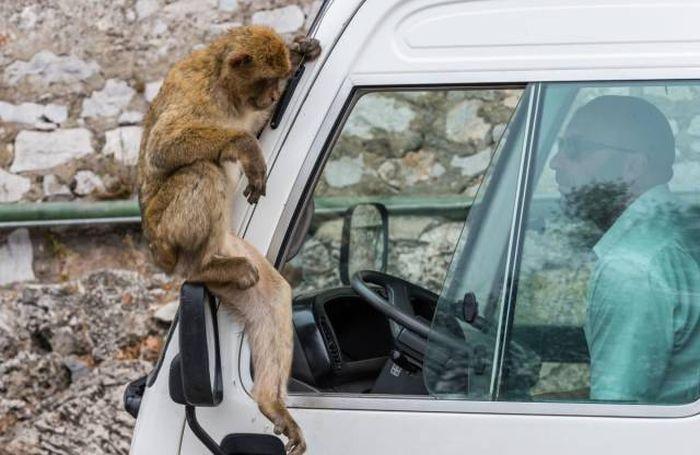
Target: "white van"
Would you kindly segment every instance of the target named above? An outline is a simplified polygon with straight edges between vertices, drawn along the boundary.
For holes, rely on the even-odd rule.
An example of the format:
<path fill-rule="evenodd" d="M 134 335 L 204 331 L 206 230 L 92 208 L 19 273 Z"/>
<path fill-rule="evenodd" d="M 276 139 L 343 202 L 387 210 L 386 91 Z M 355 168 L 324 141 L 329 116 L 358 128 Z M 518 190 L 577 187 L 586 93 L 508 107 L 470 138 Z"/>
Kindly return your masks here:
<path fill-rule="evenodd" d="M 294 283 L 295 356 L 287 406 L 304 431 L 310 454 L 627 454 L 700 454 L 700 286 L 694 247 L 700 189 L 700 2 L 693 0 L 325 0 L 310 34 L 321 41 L 323 55 L 298 71 L 269 126 L 260 137 L 269 165 L 266 197 L 252 207 L 239 192 L 235 202 L 233 229 L 260 249 Z M 134 455 L 283 453 L 270 423 L 259 412 L 250 394 L 254 376 L 244 330 L 232 317 L 209 305 L 205 289 L 192 285 L 182 289 L 190 315 L 175 320 L 159 364 L 148 377 L 128 388 L 124 404 L 137 418 L 131 449 Z M 180 378 L 199 391 L 184 390 Z"/>

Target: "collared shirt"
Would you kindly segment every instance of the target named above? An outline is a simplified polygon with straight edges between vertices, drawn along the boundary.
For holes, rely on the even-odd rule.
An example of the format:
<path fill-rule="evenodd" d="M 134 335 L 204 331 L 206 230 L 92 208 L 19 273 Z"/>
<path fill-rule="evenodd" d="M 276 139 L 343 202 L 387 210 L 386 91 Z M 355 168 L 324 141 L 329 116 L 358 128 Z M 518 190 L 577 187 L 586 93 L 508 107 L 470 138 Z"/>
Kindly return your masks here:
<path fill-rule="evenodd" d="M 693 401 L 700 395 L 700 274 L 697 229 L 694 238 L 690 231 L 699 220 L 690 217 L 688 211 L 673 196 L 665 184 L 649 190 L 631 204 L 593 248 L 598 259 L 589 282 L 587 316 L 585 331 L 591 359 L 591 400 L 626 401 L 652 403 L 685 403 Z"/>

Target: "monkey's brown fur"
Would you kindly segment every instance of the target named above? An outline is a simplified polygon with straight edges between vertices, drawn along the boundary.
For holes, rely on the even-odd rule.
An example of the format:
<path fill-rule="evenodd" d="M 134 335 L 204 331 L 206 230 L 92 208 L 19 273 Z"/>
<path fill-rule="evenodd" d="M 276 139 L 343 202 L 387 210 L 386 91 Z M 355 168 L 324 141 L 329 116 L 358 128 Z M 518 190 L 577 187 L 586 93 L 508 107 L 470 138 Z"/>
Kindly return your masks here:
<path fill-rule="evenodd" d="M 142 225 L 156 264 L 167 272 L 180 274 L 190 281 L 204 282 L 220 299 L 225 307 L 242 318 L 250 341 L 255 379 L 253 394 L 263 414 L 274 423 L 276 432 L 283 432 L 289 440 L 288 453 L 301 454 L 306 450 L 305 442 L 300 429 L 285 407 L 284 401 L 291 364 L 292 348 L 291 291 L 289 285 L 255 248 L 229 233 L 232 199 L 238 174 L 238 161 L 250 183 L 244 193 L 252 204 L 265 194 L 266 164 L 255 135 L 264 126 L 272 106 L 279 96 L 280 82 L 291 73 L 290 53 L 282 39 L 270 28 L 258 26 L 234 28 L 205 48 L 194 52 L 174 66 L 169 72 L 146 117 L 138 165 L 139 200 L 142 214 Z M 314 58 L 320 49 L 314 40 L 295 40 L 296 52 L 307 52 Z"/>

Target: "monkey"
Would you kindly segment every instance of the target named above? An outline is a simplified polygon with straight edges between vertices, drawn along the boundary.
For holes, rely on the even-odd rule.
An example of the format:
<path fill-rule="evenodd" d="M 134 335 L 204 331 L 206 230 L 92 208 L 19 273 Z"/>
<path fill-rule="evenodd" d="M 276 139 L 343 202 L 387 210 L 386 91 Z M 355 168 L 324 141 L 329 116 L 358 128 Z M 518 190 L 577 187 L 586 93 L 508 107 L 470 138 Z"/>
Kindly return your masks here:
<path fill-rule="evenodd" d="M 293 330 L 291 316 L 291 288 L 273 266 L 252 246 L 230 232 L 232 197 L 237 184 L 240 166 L 248 181 L 243 194 L 251 204 L 256 203 L 266 190 L 266 162 L 255 136 L 264 126 L 275 103 L 279 97 L 283 82 L 292 72 L 294 62 L 320 55 L 319 41 L 302 37 L 295 39 L 289 49 L 281 37 L 270 28 L 262 26 L 245 26 L 233 28 L 204 48 L 194 51 L 170 69 L 145 118 L 137 168 L 138 197 L 142 215 L 142 228 L 155 264 L 167 273 L 180 275 L 188 281 L 204 283 L 219 299 L 223 307 L 242 319 L 250 343 L 255 377 L 253 395 L 261 412 L 274 424 L 275 433 L 288 437 L 287 452 L 294 455 L 305 453 L 306 444 L 300 428 L 286 408 L 284 400 L 291 367 Z"/>

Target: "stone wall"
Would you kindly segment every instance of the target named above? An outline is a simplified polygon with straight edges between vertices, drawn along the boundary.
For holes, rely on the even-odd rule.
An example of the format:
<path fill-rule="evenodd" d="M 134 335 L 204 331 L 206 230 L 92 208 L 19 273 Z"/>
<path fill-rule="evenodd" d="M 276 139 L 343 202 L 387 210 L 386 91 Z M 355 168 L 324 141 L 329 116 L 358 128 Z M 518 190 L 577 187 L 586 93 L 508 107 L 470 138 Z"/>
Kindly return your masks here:
<path fill-rule="evenodd" d="M 134 194 L 134 172 L 141 132 L 140 123 L 168 68 L 178 59 L 235 25 L 254 23 L 270 25 L 287 37 L 303 31 L 310 23 L 320 5 L 318 0 L 144 0 L 90 1 L 62 0 L 51 2 L 9 0 L 0 3 L 0 202 L 69 200 L 82 199 L 126 199 Z"/>
<path fill-rule="evenodd" d="M 323 177 L 315 194 L 319 196 L 365 196 L 374 195 L 429 196 L 462 195 L 473 196 L 492 155 L 495 146 L 519 99 L 521 90 L 455 90 L 379 92 L 366 94 L 358 100 L 345 124 L 324 171 Z"/>

